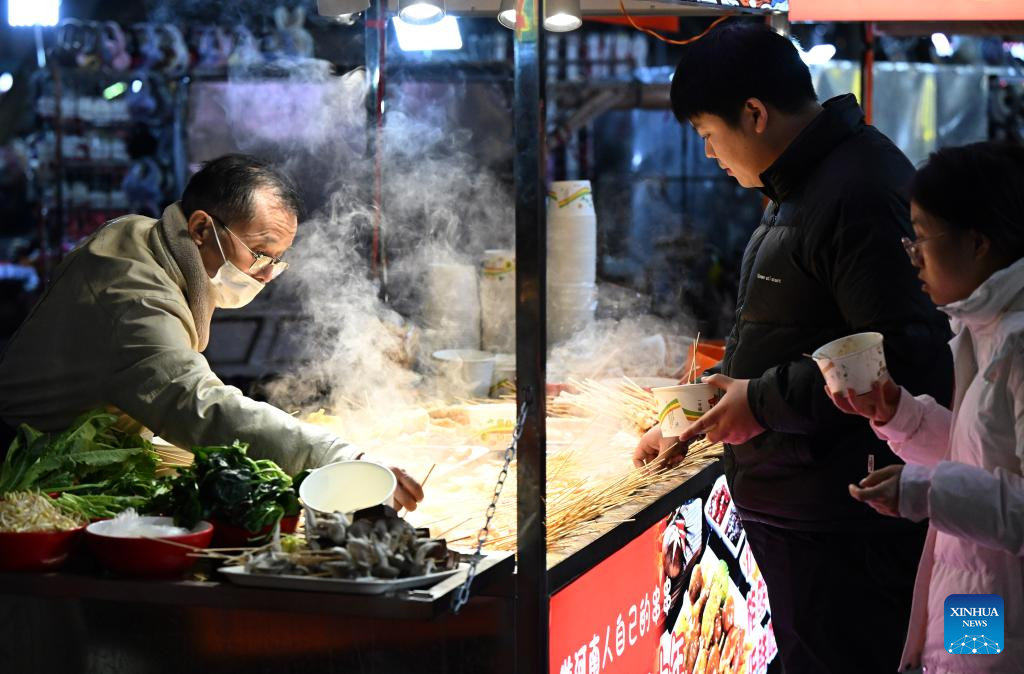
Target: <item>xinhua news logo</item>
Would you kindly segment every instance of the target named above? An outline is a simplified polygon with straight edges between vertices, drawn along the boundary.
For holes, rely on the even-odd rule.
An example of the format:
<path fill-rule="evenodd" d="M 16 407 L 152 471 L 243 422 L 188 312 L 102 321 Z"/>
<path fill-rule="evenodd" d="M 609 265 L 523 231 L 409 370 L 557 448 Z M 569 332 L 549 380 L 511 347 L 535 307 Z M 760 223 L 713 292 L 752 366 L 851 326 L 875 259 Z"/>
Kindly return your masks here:
<path fill-rule="evenodd" d="M 1004 645 L 1004 602 L 1001 596 L 993 594 L 954 594 L 947 597 L 944 604 L 944 639 L 947 652 L 954 654 L 996 654 L 1002 652 Z"/>

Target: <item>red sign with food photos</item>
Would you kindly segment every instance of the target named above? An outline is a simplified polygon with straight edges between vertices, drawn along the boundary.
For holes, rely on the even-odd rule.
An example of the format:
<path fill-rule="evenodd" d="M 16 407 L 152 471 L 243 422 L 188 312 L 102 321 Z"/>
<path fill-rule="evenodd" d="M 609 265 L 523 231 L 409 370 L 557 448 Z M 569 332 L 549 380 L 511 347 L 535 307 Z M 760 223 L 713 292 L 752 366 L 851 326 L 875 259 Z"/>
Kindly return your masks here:
<path fill-rule="evenodd" d="M 552 596 L 550 606 L 549 674 L 653 674 L 660 671 L 658 661 L 659 641 L 664 630 L 665 578 L 662 560 L 662 536 L 666 522 L 661 521 L 575 581 Z"/>
<path fill-rule="evenodd" d="M 711 487 L 680 504 L 658 523 L 556 594 L 550 600 L 549 674 L 778 674 L 777 652 L 766 585 L 748 543 L 724 476 L 719 476 Z"/>

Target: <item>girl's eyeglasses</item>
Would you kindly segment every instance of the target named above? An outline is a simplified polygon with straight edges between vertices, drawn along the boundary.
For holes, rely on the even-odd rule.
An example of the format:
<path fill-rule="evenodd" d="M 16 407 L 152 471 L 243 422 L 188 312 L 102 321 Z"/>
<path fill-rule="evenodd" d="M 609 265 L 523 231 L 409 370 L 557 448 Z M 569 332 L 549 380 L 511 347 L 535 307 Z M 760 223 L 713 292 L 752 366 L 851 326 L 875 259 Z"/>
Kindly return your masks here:
<path fill-rule="evenodd" d="M 921 266 L 923 263 L 923 257 L 920 248 L 921 244 L 945 236 L 949 232 L 942 232 L 942 233 L 927 237 L 918 238 L 913 240 L 905 236 L 901 240 L 903 246 L 914 266 Z"/>

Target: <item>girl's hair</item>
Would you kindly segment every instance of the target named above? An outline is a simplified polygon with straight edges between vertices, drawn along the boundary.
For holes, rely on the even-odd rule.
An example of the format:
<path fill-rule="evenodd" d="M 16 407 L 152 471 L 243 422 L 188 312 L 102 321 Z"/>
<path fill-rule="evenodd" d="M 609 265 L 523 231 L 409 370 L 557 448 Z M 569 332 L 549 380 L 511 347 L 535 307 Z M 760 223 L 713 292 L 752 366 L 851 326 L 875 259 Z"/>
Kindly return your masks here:
<path fill-rule="evenodd" d="M 1024 147 L 1001 143 L 983 142 L 963 146 L 943 148 L 931 154 L 928 160 L 914 175 L 910 188 L 910 197 L 923 209 L 956 230 L 976 230 L 989 238 L 995 251 L 1009 259 L 1011 263 L 1024 257 Z"/>

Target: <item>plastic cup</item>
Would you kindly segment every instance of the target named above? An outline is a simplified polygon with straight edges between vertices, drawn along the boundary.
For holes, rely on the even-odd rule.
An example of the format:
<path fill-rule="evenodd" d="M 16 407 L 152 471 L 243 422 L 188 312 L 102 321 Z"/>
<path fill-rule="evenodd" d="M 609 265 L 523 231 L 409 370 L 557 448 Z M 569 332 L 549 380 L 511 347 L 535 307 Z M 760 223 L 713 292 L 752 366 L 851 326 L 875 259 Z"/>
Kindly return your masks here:
<path fill-rule="evenodd" d="M 651 391 L 658 403 L 659 411 L 659 421 L 663 437 L 678 437 L 688 425 L 702 416 L 716 404 L 718 399 L 718 389 L 711 384 L 697 383 L 653 388 Z"/>
<path fill-rule="evenodd" d="M 847 390 L 852 389 L 858 395 L 870 392 L 874 382 L 883 380 L 887 374 L 887 370 L 883 347 L 883 335 L 876 332 L 868 332 L 855 334 L 832 341 L 816 350 L 812 355 L 823 375 L 830 391 L 835 395 L 846 395 Z"/>

